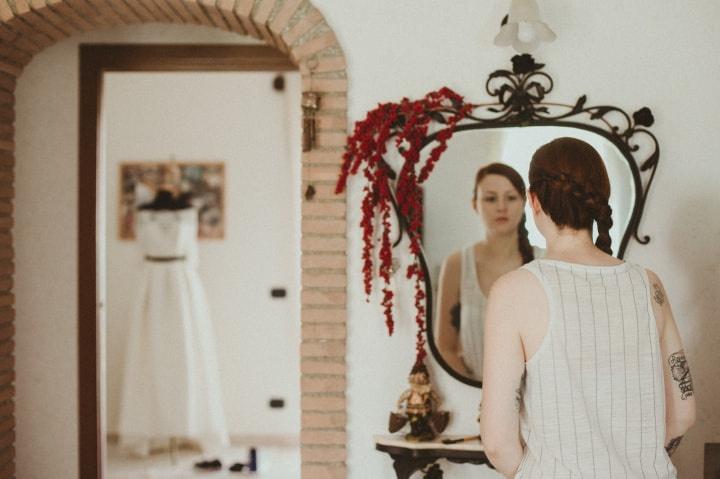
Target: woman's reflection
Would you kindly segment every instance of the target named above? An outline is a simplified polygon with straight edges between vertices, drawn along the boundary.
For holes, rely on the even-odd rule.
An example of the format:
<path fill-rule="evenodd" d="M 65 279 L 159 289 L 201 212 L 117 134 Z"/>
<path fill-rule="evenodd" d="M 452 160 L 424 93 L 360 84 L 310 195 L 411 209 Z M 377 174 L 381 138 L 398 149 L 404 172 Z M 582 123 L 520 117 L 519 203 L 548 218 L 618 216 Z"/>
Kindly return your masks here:
<path fill-rule="evenodd" d="M 484 223 L 485 239 L 453 252 L 444 260 L 439 277 L 437 319 L 437 343 L 440 353 L 449 366 L 462 375 L 481 380 L 483 349 L 484 311 L 487 294 L 497 278 L 531 261 L 537 256 L 542 256 L 543 250 L 532 246 L 529 241 L 524 210 L 526 195 L 525 183 L 519 173 L 510 166 L 500 163 L 491 163 L 480 169 L 476 174 L 471 205 Z"/>

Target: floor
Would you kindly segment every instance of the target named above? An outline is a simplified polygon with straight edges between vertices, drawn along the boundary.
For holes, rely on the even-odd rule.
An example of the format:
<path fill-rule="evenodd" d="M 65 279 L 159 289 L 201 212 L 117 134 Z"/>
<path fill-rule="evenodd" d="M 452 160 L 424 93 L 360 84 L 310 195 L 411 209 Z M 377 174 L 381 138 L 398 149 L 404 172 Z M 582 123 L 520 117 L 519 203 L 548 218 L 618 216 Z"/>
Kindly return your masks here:
<path fill-rule="evenodd" d="M 112 479 L 153 479 L 158 478 L 167 479 L 206 478 L 204 479 L 251 477 L 259 479 L 288 479 L 300 477 L 300 454 L 298 446 L 262 446 L 257 448 L 257 459 L 258 469 L 257 473 L 241 472 L 230 472 L 228 467 L 237 462 L 247 462 L 248 454 L 248 447 L 234 446 L 220 452 L 216 457 L 203 457 L 200 453 L 188 450 L 183 450 L 175 454 L 173 465 L 173 458 L 167 453 L 153 454 L 144 459 L 131 458 L 121 452 L 117 446 L 109 445 L 108 450 L 108 471 L 107 478 Z M 217 458 L 221 460 L 223 466 L 222 470 L 214 471 L 195 471 L 193 465 L 199 461 Z"/>

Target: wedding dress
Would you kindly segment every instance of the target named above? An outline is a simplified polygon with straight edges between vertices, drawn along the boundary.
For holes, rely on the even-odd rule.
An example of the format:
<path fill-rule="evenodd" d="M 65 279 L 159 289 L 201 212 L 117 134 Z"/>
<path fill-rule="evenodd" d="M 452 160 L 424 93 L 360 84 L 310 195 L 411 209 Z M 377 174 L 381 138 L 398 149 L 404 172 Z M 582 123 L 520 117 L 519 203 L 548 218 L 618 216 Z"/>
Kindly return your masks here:
<path fill-rule="evenodd" d="M 119 423 L 121 446 L 140 454 L 147 453 L 151 444 L 176 439 L 190 440 L 200 445 L 205 452 L 228 445 L 228 434 L 222 403 L 214 337 L 206 298 L 197 269 L 197 210 L 189 208 L 181 210 L 142 210 L 137 213 L 136 233 L 144 255 L 144 262 L 137 303 L 132 315 L 125 364 Z"/>

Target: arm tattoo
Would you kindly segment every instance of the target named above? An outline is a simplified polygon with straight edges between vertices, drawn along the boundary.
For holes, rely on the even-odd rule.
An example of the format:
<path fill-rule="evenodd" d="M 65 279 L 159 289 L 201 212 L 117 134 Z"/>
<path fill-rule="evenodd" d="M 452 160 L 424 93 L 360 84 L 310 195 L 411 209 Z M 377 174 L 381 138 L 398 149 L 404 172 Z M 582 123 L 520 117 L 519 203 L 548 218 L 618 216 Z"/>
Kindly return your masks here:
<path fill-rule="evenodd" d="M 678 447 L 683 437 L 684 436 L 678 436 L 680 437 L 672 438 L 669 442 L 665 447 L 668 455 L 669 456 L 673 456 L 672 455 Z"/>
<path fill-rule="evenodd" d="M 673 379 L 677 382 L 681 393 L 681 399 L 684 400 L 693 395 L 693 387 L 691 374 L 685 357 L 684 350 L 681 350 L 670 355 L 669 362 Z"/>
<path fill-rule="evenodd" d="M 660 305 L 663 305 L 665 301 L 665 296 L 659 284 L 655 283 L 653 284 L 654 292 L 653 297 L 656 302 Z"/>

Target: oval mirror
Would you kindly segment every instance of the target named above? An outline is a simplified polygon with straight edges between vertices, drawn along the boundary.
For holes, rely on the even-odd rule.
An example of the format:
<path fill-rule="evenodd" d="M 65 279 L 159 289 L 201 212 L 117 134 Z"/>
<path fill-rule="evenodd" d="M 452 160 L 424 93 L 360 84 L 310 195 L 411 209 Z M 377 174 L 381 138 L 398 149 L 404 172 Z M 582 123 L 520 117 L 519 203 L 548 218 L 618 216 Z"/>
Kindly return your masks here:
<path fill-rule="evenodd" d="M 427 335 L 431 351 L 443 368 L 454 377 L 467 384 L 482 388 L 482 348 L 484 317 L 484 302 L 491 285 L 483 283 L 475 253 L 490 228 L 516 228 L 522 217 L 520 213 L 501 218 L 486 218 L 473 199 L 476 190 L 475 179 L 477 171 L 485 165 L 497 162 L 506 164 L 516 170 L 523 179 L 526 189 L 529 164 L 533 154 L 539 147 L 555 138 L 566 136 L 575 137 L 591 144 L 604 159 L 611 183 L 610 205 L 612 209 L 613 226 L 610 231 L 613 253 L 620 258 L 630 236 L 629 225 L 639 192 L 639 177 L 633 159 L 625 156 L 608 138 L 584 129 L 562 126 L 529 126 L 458 131 L 448 143 L 448 147 L 423 187 L 424 217 L 422 237 L 427 283 Z M 524 208 L 529 240 L 536 256 L 544 254 L 545 241 L 533 222 L 530 208 L 526 201 Z M 511 184 L 506 179 L 506 194 L 513 194 L 507 188 Z M 521 197 L 516 208 L 523 209 Z"/>

